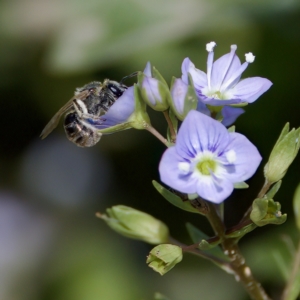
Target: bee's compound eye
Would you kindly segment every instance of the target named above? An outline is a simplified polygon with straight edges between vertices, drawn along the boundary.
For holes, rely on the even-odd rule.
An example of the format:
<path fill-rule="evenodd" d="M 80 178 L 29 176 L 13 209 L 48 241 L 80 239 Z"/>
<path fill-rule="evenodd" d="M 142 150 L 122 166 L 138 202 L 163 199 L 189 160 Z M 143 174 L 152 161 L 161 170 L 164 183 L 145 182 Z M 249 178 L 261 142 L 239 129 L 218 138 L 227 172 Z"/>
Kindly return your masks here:
<path fill-rule="evenodd" d="M 107 85 L 108 89 L 117 97 L 123 96 L 122 95 L 125 89 L 124 88 L 113 83 L 111 83 Z"/>

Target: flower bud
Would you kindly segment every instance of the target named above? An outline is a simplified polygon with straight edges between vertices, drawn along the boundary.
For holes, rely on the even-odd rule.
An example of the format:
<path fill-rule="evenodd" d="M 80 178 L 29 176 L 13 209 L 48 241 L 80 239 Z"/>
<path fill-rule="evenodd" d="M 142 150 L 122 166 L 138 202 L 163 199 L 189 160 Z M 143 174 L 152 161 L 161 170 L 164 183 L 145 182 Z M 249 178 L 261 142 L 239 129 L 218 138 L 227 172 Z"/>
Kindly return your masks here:
<path fill-rule="evenodd" d="M 279 202 L 274 202 L 274 200 L 272 199 L 259 198 L 255 199 L 252 205 L 252 210 L 250 215 L 250 219 L 258 226 L 263 226 L 269 224 L 276 224 L 278 225 L 284 223 L 286 220 L 287 216 L 286 214 L 282 214 L 280 210 L 281 206 Z"/>
<path fill-rule="evenodd" d="M 151 250 L 147 258 L 146 263 L 155 271 L 163 275 L 173 268 L 173 267 L 181 261 L 183 256 L 181 248 L 175 245 L 167 244 L 163 244 L 155 247 Z"/>
<path fill-rule="evenodd" d="M 170 105 L 174 113 L 179 120 L 183 120 L 189 111 L 197 108 L 197 102 L 198 102 L 194 89 L 191 85 L 187 85 L 182 79 L 173 78 L 172 82 L 171 91 L 172 100 L 170 103 Z"/>
<path fill-rule="evenodd" d="M 166 111 L 169 107 L 169 103 L 168 99 L 171 97 L 170 92 L 168 86 L 166 82 L 161 75 L 154 67 L 151 71 L 151 66 L 150 62 L 148 62 L 144 71 L 138 75 L 138 81 L 141 92 L 142 97 L 145 102 L 153 109 L 157 111 Z"/>
<path fill-rule="evenodd" d="M 104 214 L 97 213 L 97 216 L 104 220 L 110 228 L 111 228 L 122 235 L 130 238 L 144 241 L 151 244 L 156 244 L 165 243 L 168 241 L 169 233 L 168 227 L 161 221 L 156 219 L 150 215 L 127 206 L 118 205 L 106 210 L 108 216 Z"/>
<path fill-rule="evenodd" d="M 289 132 L 289 123 L 287 123 L 283 129 L 280 136 L 277 141 L 270 155 L 269 160 L 264 169 L 265 178 L 267 179 L 269 183 L 273 183 L 278 181 L 282 179 L 286 173 L 288 168 L 295 158 L 298 152 L 300 145 L 300 127 L 296 131 L 294 128 Z"/>

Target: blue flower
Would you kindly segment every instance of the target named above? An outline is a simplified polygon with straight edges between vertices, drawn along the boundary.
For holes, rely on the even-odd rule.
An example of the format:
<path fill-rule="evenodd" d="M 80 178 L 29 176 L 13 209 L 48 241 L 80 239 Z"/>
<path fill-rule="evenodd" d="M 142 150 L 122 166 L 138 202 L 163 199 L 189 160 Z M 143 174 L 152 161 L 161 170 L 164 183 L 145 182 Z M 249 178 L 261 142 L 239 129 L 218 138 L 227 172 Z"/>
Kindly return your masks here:
<path fill-rule="evenodd" d="M 240 80 L 242 74 L 248 66 L 248 64 L 253 62 L 255 58 L 252 53 L 245 54 L 247 60 L 242 65 L 235 53 L 237 46 L 232 44 L 230 53 L 224 55 L 214 62 L 213 61 L 215 42 L 212 42 L 205 45 L 208 52 L 207 69 L 207 73 L 204 72 L 196 68 L 189 58 L 185 58 L 182 64 L 182 80 L 186 83 L 188 83 L 188 73 L 192 77 L 194 86 L 199 100 L 203 103 L 213 106 L 219 106 L 243 103 L 252 103 L 260 96 L 269 89 L 272 84 L 267 78 L 255 77 Z"/>
<path fill-rule="evenodd" d="M 159 170 L 161 181 L 178 191 L 189 194 L 197 193 L 202 198 L 215 203 L 220 203 L 226 199 L 232 192 L 234 188 L 234 183 L 243 182 L 252 176 L 255 172 L 261 161 L 261 157 L 256 147 L 244 136 L 238 133 L 227 131 L 226 127 L 219 122 L 203 114 L 196 111 L 190 111 L 179 130 L 176 145 L 167 149 L 163 155 L 159 166 Z"/>
<path fill-rule="evenodd" d="M 190 100 L 194 98 L 193 94 L 189 89 L 190 86 L 185 83 L 182 79 L 175 78 L 173 84 L 171 88 L 171 95 L 172 99 L 171 106 L 175 114 L 179 120 L 183 120 L 190 109 L 194 109 L 208 116 L 211 116 L 211 112 L 203 102 L 199 101 L 193 108 L 193 103 L 192 105 Z M 233 124 L 238 117 L 245 112 L 242 108 L 236 108 L 229 106 L 224 106 L 221 110 L 221 119 L 222 119 L 221 123 L 226 126 Z"/>
<path fill-rule="evenodd" d="M 125 91 L 122 96 L 118 98 L 113 105 L 109 108 L 108 112 L 100 117 L 99 119 L 95 120 L 90 119 L 89 122 L 96 128 L 100 130 L 108 129 L 114 126 L 120 125 L 124 124 L 125 127 L 129 121 L 129 117 L 133 114 L 135 110 L 134 91 L 134 87 L 132 86 Z M 123 129 L 130 128 L 127 127 Z"/>

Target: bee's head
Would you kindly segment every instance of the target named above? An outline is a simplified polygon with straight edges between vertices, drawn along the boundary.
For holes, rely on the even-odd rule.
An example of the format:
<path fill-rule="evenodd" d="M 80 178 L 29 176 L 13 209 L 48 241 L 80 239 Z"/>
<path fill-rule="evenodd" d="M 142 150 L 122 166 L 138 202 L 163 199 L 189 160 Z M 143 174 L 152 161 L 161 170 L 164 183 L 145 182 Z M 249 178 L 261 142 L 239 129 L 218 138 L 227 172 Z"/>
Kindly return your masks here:
<path fill-rule="evenodd" d="M 99 94 L 100 91 L 102 87 L 102 83 L 97 81 L 93 81 L 80 88 L 77 88 L 75 92 L 75 95 L 77 95 L 82 92 L 85 91 L 89 91 L 89 94 Z"/>
<path fill-rule="evenodd" d="M 117 98 L 119 98 L 124 92 L 127 88 L 127 86 L 123 84 L 116 81 L 111 81 L 113 80 L 105 79 L 102 86 L 103 89 L 107 89 Z"/>

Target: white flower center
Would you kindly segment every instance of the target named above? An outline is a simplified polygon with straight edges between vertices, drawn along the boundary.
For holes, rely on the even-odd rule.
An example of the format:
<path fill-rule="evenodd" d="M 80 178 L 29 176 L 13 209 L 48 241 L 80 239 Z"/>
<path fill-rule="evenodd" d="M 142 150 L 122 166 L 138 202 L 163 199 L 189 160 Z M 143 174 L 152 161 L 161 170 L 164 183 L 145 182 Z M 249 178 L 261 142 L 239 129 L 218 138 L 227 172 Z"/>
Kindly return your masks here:
<path fill-rule="evenodd" d="M 218 90 L 209 90 L 207 87 L 202 90 L 202 92 L 203 94 L 210 98 L 216 99 L 219 100 L 225 100 L 230 99 L 232 98 L 232 94 L 230 90 L 226 90 L 223 92 L 222 92 Z"/>

